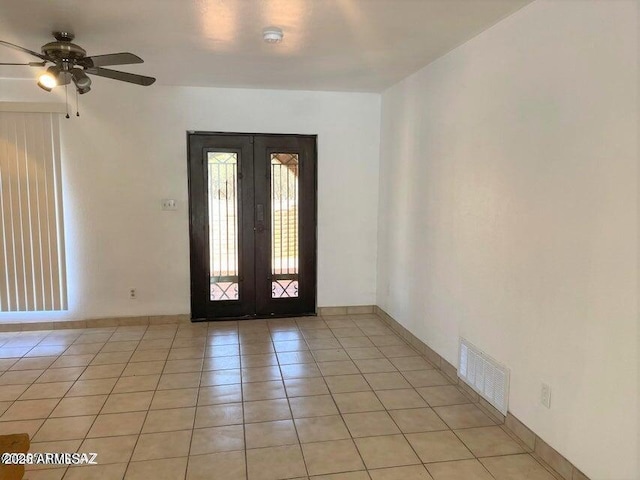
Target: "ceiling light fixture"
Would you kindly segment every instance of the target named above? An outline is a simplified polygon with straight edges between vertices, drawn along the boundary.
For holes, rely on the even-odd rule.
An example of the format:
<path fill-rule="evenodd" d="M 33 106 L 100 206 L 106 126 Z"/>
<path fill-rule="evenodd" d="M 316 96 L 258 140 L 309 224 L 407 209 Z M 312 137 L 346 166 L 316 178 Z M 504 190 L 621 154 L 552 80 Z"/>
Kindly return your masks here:
<path fill-rule="evenodd" d="M 58 85 L 58 76 L 61 70 L 59 66 L 50 66 L 44 73 L 40 75 L 38 82 L 38 86 L 44 90 L 49 92 Z"/>
<path fill-rule="evenodd" d="M 271 26 L 264 28 L 263 33 L 263 40 L 267 43 L 278 43 L 282 42 L 284 36 L 283 31 L 280 27 Z"/>
<path fill-rule="evenodd" d="M 89 91 L 91 84 L 91 80 L 82 69 L 78 68 L 73 68 L 71 71 L 71 75 L 74 83 L 76 86 L 79 93 L 83 94 Z"/>

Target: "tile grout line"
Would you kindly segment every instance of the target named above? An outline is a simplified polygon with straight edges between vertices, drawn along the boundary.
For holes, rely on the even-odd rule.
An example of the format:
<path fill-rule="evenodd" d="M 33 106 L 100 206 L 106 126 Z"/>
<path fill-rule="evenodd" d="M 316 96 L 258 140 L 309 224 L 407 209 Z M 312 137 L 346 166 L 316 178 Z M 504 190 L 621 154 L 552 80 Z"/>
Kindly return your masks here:
<path fill-rule="evenodd" d="M 242 352 L 240 342 L 240 332 L 239 325 L 237 325 L 238 352 L 240 375 L 240 392 L 241 398 L 240 398 L 242 410 L 243 420 L 243 426 L 242 424 L 243 431 L 244 455 L 245 475 L 245 479 L 248 479 L 249 472 L 248 459 L 248 451 L 247 436 L 246 425 L 245 402 L 245 398 L 244 385 L 242 381 L 242 373 L 243 367 Z"/>
<path fill-rule="evenodd" d="M 183 476 L 181 478 L 186 479 L 188 474 L 194 433 L 198 410 L 198 402 L 202 379 L 202 375 L 204 366 L 204 355 L 200 366 L 198 385 L 197 390 L 196 403 L 194 407 L 194 414 L 190 432 L 189 445 L 187 451 L 187 458 Z M 167 367 L 172 348 L 175 343 L 179 329 L 178 327 L 172 341 L 171 346 L 167 355 L 167 359 L 163 367 L 163 370 L 156 386 L 148 412 L 151 411 L 151 405 L 156 396 L 163 375 Z M 207 342 L 205 340 L 205 348 L 203 354 L 206 355 Z M 145 416 L 145 422 L 143 422 L 143 428 L 147 418 Z M 209 337 L 207 334 L 207 340 Z M 142 431 L 140 435 L 142 437 Z M 133 453 L 132 458 L 133 460 Z"/>
<path fill-rule="evenodd" d="M 282 365 L 280 361 L 271 329 L 267 321 L 267 325 L 269 329 L 269 334 L 271 342 L 278 364 L 278 369 L 280 373 L 282 380 L 283 388 L 285 388 L 285 397 L 291 418 L 291 422 L 293 426 L 298 442 L 298 446 L 302 460 L 302 461 L 307 477 L 311 477 L 310 476 L 309 468 L 304 453 L 304 449 L 302 448 L 302 444 L 291 406 L 288 394 L 284 385 L 284 377 L 282 369 Z M 296 327 L 296 331 L 300 332 L 299 327 L 296 321 L 295 325 Z M 247 479 L 248 477 L 248 469 L 247 471 Z"/>

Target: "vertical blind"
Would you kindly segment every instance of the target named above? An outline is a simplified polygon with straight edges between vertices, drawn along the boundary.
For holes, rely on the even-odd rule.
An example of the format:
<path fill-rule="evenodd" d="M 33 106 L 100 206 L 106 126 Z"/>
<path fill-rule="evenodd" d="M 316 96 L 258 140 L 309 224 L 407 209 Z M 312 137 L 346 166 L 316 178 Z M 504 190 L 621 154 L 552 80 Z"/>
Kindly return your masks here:
<path fill-rule="evenodd" d="M 58 114 L 54 113 L 28 113 L 0 111 L 0 311 L 40 311 L 63 310 L 67 308 L 66 275 L 61 180 Z"/>

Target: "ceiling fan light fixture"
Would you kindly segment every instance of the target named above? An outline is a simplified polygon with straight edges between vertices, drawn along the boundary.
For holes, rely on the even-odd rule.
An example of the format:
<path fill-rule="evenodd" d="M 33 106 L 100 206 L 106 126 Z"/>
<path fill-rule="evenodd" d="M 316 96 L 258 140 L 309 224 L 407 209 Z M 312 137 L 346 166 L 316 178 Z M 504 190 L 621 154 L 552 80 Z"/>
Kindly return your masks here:
<path fill-rule="evenodd" d="M 85 93 L 90 90 L 91 80 L 82 69 L 78 68 L 73 68 L 71 71 L 71 75 L 74 83 L 78 89 L 79 93 Z"/>
<path fill-rule="evenodd" d="M 50 66 L 45 72 L 40 75 L 38 82 L 38 86 L 44 90 L 49 92 L 58 85 L 58 76 L 60 72 L 60 68 L 56 66 Z"/>
<path fill-rule="evenodd" d="M 267 43 L 271 43 L 273 44 L 282 42 L 284 35 L 283 31 L 280 27 L 270 26 L 263 29 L 263 40 Z"/>

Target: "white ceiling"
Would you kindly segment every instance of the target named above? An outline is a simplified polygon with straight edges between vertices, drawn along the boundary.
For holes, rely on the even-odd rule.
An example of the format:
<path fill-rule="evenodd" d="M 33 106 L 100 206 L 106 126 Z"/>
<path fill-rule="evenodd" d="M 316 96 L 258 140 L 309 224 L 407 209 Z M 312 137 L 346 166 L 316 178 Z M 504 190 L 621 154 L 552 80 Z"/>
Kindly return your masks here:
<path fill-rule="evenodd" d="M 381 91 L 456 47 L 532 0 L 47 0 L 0 0 L 0 38 L 39 52 L 41 45 L 54 39 L 49 35 L 52 30 L 67 29 L 76 34 L 76 42 L 92 55 L 129 51 L 144 58 L 145 65 L 122 67 L 123 70 L 154 76 L 163 85 L 216 86 L 349 91 Z M 282 44 L 266 45 L 261 38 L 263 28 L 270 25 L 280 26 L 286 35 Z M 38 73 L 34 67 L 0 67 L 0 77 L 33 78 Z M 37 60 L 19 52 L 0 47 L 0 62 Z"/>

